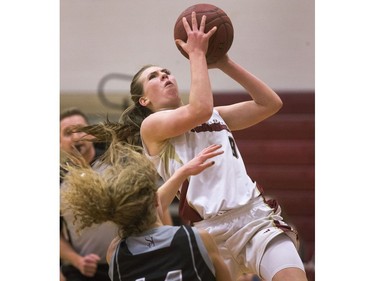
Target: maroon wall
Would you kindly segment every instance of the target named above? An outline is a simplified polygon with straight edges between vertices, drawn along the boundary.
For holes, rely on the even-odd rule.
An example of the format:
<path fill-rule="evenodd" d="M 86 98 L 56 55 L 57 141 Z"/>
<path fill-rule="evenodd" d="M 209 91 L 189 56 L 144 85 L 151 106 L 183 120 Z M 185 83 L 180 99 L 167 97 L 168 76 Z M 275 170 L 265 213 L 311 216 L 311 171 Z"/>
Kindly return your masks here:
<path fill-rule="evenodd" d="M 304 262 L 308 262 L 313 258 L 315 246 L 315 97 L 314 92 L 278 92 L 283 102 L 283 107 L 278 113 L 266 120 L 250 128 L 234 133 L 235 139 L 246 165 L 250 177 L 261 185 L 265 191 L 266 196 L 277 200 L 282 207 L 284 219 L 296 228 L 299 233 L 301 242 L 300 254 Z M 221 93 L 214 95 L 215 106 L 228 104 L 249 99 L 247 93 Z M 309 280 L 314 280 L 314 270 L 308 270 Z"/>

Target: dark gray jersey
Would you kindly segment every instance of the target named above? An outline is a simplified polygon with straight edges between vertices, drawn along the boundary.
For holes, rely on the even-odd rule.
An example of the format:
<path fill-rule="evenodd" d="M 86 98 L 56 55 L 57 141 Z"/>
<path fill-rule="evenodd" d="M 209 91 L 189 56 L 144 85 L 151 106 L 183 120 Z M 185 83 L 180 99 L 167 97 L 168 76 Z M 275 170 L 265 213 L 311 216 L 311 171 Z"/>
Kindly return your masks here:
<path fill-rule="evenodd" d="M 109 274 L 112 281 L 173 281 L 211 281 L 216 280 L 212 263 L 198 233 L 188 226 L 173 227 L 171 226 L 164 226 L 148 231 L 140 236 L 130 237 L 120 242 L 111 259 Z"/>

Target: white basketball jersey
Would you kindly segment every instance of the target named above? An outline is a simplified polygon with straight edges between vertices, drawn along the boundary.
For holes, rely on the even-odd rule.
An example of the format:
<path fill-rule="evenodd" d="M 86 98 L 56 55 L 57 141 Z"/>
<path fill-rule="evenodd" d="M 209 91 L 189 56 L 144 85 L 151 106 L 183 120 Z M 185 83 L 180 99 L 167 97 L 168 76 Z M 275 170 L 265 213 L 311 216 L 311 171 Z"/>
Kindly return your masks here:
<path fill-rule="evenodd" d="M 200 216 L 203 220 L 217 215 L 220 211 L 224 211 L 236 208 L 245 205 L 250 199 L 260 195 L 256 185 L 247 174 L 246 169 L 231 132 L 226 124 L 217 111 L 215 109 L 209 121 L 199 126 L 184 134 L 169 140 L 159 155 L 155 156 L 148 155 L 147 147 L 144 152 L 154 163 L 161 177 L 166 181 L 177 169 L 200 153 L 202 150 L 212 144 L 221 144 L 224 153 L 207 161 L 215 161 L 214 166 L 207 169 L 201 173 L 188 179 L 189 182 L 185 200 L 189 206 L 193 208 Z"/>

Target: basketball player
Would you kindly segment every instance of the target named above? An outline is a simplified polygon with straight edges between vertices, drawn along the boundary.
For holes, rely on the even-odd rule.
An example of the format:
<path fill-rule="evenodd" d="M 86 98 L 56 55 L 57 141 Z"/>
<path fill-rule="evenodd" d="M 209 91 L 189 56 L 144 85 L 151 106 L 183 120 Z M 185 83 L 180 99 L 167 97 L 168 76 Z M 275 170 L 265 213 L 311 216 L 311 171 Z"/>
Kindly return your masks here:
<path fill-rule="evenodd" d="M 213 161 L 206 160 L 222 153 L 219 149 L 221 145 L 212 145 L 202 151 L 199 155 L 182 167 L 165 183 L 158 190 L 157 185 L 157 172 L 153 165 L 144 155 L 114 141 L 109 148 L 106 155 L 94 170 L 89 166 L 77 167 L 68 167 L 68 173 L 65 180 L 68 188 L 63 192 L 63 198 L 76 217 L 79 225 L 78 229 L 83 229 L 97 223 L 112 221 L 119 227 L 119 237 L 114 239 L 107 252 L 107 260 L 109 264 L 109 275 L 112 281 L 123 280 L 175 280 L 196 281 L 200 280 L 211 281 L 230 281 L 230 273 L 222 258 L 212 237 L 205 231 L 199 231 L 189 226 L 171 226 L 162 224 L 161 217 L 168 206 L 172 201 L 180 185 L 188 176 L 196 174 L 213 165 Z"/>
<path fill-rule="evenodd" d="M 145 66 L 134 76 L 130 90 L 134 106 L 126 110 L 121 117 L 122 129 L 118 127 L 119 137 L 130 143 L 143 145 L 145 152 L 152 161 L 164 180 L 168 180 L 181 166 L 189 161 L 203 148 L 214 143 L 221 144 L 225 154 L 219 156 L 214 167 L 188 179 L 187 183 L 181 186 L 179 194 L 180 204 L 180 214 L 183 220 L 198 228 L 207 230 L 214 238 L 225 261 L 229 267 L 234 281 L 243 273 L 256 274 L 266 281 L 307 281 L 303 265 L 298 253 L 298 237 L 296 232 L 282 219 L 280 206 L 265 200 L 261 187 L 249 177 L 231 131 L 244 129 L 259 123 L 279 111 L 282 106 L 282 102 L 277 94 L 266 84 L 226 55 L 215 63 L 207 66 L 205 55 L 207 51 L 209 38 L 214 34 L 215 28 L 205 33 L 205 15 L 199 26 L 193 11 L 191 27 L 184 17 L 183 21 L 188 37 L 187 42 L 176 39 L 177 44 L 189 55 L 191 79 L 191 85 L 188 105 L 183 105 L 179 96 L 176 78 L 166 68 L 150 65 Z M 208 68 L 217 68 L 244 88 L 249 95 L 249 101 L 218 107 L 213 107 L 213 99 Z M 99 139 L 103 137 L 98 132 L 94 132 L 93 128 L 86 128 L 88 133 L 95 135 Z"/>

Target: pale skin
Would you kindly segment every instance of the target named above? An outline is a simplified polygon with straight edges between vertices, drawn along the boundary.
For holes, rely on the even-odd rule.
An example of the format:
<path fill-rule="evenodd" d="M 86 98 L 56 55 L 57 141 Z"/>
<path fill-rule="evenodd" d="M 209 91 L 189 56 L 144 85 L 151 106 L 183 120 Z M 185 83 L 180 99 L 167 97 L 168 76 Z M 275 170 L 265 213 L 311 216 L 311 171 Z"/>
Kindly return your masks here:
<path fill-rule="evenodd" d="M 83 127 L 88 125 L 85 119 L 80 115 L 73 115 L 60 120 L 60 149 L 64 151 L 69 154 L 74 154 L 72 153 L 78 152 L 84 159 L 88 164 L 94 159 L 95 155 L 95 149 L 93 143 L 86 141 L 82 141 L 82 138 L 86 136 L 86 134 L 81 132 L 77 133 L 73 133 L 71 130 L 76 126 L 81 126 Z"/>
<path fill-rule="evenodd" d="M 219 155 L 224 152 L 218 149 L 222 146 L 214 144 L 208 147 L 194 158 L 179 169 L 177 171 L 174 175 L 159 188 L 157 192 L 157 202 L 155 202 L 156 211 L 158 215 L 155 223 L 149 227 L 150 229 L 159 227 L 163 225 L 161 217 L 172 201 L 181 184 L 190 176 L 198 174 L 204 170 L 214 165 L 214 161 L 208 161 L 208 159 Z M 220 254 L 215 242 L 209 233 L 202 230 L 199 233 L 214 266 L 216 278 L 219 281 L 230 281 L 231 277 L 228 269 L 223 259 Z M 107 251 L 107 262 L 109 263 L 116 248 L 121 239 L 117 236 L 112 242 Z"/>
<path fill-rule="evenodd" d="M 251 73 L 235 62 L 226 55 L 214 64 L 207 65 L 205 57 L 209 38 L 215 32 L 215 28 L 204 34 L 205 16 L 198 27 L 194 11 L 192 17 L 192 27 L 187 23 L 186 19 L 182 19 L 188 36 L 187 42 L 175 40 L 189 56 L 191 72 L 191 85 L 188 105 L 183 105 L 179 99 L 177 83 L 175 77 L 160 67 L 151 67 L 145 70 L 141 76 L 144 92 L 143 96 L 139 100 L 140 104 L 149 108 L 154 112 L 143 121 L 141 128 L 141 133 L 144 144 L 150 155 L 159 155 L 165 143 L 169 139 L 180 135 L 207 121 L 211 117 L 213 110 L 213 97 L 208 73 L 208 69 L 215 68 L 220 70 L 243 87 L 250 97 L 248 101 L 215 108 L 232 131 L 248 128 L 264 120 L 279 111 L 282 106 L 282 102 L 278 95 L 266 84 Z M 307 281 L 305 273 L 297 268 L 287 268 L 280 271 L 273 277 L 273 281 L 289 280 L 294 281 Z M 153 129 L 157 127 L 157 132 Z"/>

